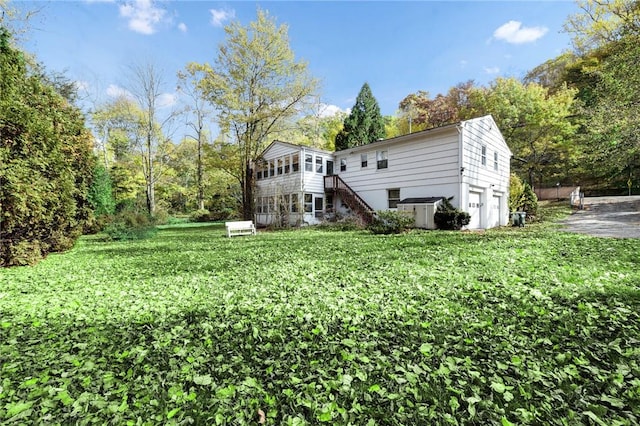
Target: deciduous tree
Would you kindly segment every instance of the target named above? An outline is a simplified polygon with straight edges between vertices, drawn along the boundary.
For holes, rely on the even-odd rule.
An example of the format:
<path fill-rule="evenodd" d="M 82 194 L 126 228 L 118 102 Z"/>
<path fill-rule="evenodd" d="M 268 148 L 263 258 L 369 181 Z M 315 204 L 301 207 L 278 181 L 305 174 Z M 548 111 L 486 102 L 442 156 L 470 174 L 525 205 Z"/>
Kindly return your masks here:
<path fill-rule="evenodd" d="M 297 115 L 315 93 L 319 82 L 309 75 L 306 62 L 297 60 L 289 45 L 287 25 L 277 25 L 267 12 L 258 10 L 257 20 L 244 27 L 236 21 L 225 27 L 226 39 L 218 48 L 218 54 L 213 65 L 207 63 L 189 65 L 197 71 L 198 87 L 216 111 L 220 127 L 227 133 L 229 138 L 221 148 L 229 152 L 225 157 L 228 163 L 227 169 L 238 181 L 242 188 L 242 210 L 245 219 L 252 219 L 254 210 L 254 190 L 255 182 L 252 171 L 252 166 L 277 130 L 280 123 Z"/>

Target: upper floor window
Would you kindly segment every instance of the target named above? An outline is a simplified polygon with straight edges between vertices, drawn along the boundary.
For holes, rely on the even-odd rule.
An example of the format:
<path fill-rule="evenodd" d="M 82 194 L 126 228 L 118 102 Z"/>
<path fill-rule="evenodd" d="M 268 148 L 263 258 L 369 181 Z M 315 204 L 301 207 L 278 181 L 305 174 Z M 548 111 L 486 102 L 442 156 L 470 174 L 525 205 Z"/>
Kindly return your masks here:
<path fill-rule="evenodd" d="M 299 171 L 299 155 L 297 154 L 293 154 L 292 161 L 292 172 L 296 172 Z"/>
<path fill-rule="evenodd" d="M 315 159 L 316 165 L 316 172 L 319 173 L 323 173 L 323 158 L 320 156 L 316 156 L 316 161 Z"/>
<path fill-rule="evenodd" d="M 340 161 L 340 171 L 343 172 L 347 170 L 347 162 L 346 158 L 341 158 Z"/>
<path fill-rule="evenodd" d="M 486 145 L 482 145 L 481 150 L 481 164 L 484 166 L 486 166 L 487 160 L 487 149 Z"/>
<path fill-rule="evenodd" d="M 275 162 L 277 170 L 277 175 L 282 175 L 283 173 L 283 160 L 281 159 L 276 159 Z"/>
<path fill-rule="evenodd" d="M 361 166 L 362 168 L 366 168 L 368 165 L 368 154 L 364 153 L 366 154 L 361 154 Z"/>
<path fill-rule="evenodd" d="M 387 150 L 383 150 L 381 151 L 377 151 L 376 154 L 377 165 L 377 169 L 386 169 L 388 166 L 388 158 L 387 160 L 388 155 L 388 151 Z"/>
<path fill-rule="evenodd" d="M 313 155 L 311 154 L 305 154 L 305 171 L 313 172 Z"/>
<path fill-rule="evenodd" d="M 494 153 L 494 170 L 497 171 L 498 171 L 499 167 L 499 155 L 497 151 L 495 152 Z"/>

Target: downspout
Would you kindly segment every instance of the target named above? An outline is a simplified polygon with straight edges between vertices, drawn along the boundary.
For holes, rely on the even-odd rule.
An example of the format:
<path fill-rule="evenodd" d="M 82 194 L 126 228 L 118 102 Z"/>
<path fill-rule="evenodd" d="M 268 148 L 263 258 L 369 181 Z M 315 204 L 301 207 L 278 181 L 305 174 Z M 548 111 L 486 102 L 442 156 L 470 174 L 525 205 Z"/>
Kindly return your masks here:
<path fill-rule="evenodd" d="M 462 188 L 463 178 L 465 169 L 464 168 L 464 143 L 463 145 L 465 121 L 461 121 L 456 127 L 458 131 L 459 146 L 458 165 L 458 171 L 459 169 L 458 178 L 458 197 L 459 209 L 466 211 L 463 205 Z"/>

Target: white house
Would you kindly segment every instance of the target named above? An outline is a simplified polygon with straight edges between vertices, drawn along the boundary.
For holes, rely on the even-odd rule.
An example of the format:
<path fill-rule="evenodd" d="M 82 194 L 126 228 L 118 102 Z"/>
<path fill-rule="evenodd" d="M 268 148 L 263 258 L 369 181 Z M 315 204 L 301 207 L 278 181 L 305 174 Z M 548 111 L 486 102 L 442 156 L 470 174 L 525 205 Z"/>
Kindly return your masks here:
<path fill-rule="evenodd" d="M 438 199 L 442 197 L 450 198 L 453 205 L 471 214 L 470 229 L 483 229 L 507 224 L 509 220 L 508 198 L 511 152 L 491 116 L 484 116 L 454 124 L 379 141 L 333 153 L 278 141 L 273 142 L 263 153 L 261 162 L 257 168 L 257 203 L 256 220 L 259 225 L 281 222 L 314 224 L 336 211 L 350 211 L 368 217 L 376 210 L 413 209 L 416 215 L 431 214 Z M 416 217 L 416 223 L 427 228 L 432 221 Z M 431 207 L 420 208 L 420 200 L 431 203 Z"/>

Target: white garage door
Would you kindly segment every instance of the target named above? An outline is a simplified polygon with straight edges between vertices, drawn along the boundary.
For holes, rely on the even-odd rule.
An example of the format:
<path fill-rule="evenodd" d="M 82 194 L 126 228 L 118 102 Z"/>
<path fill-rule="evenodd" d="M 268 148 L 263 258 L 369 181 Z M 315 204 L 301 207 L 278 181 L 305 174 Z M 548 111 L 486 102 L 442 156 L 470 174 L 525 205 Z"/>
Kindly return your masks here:
<path fill-rule="evenodd" d="M 471 217 L 470 222 L 468 226 L 469 229 L 476 229 L 480 228 L 481 206 L 481 194 L 477 192 L 469 192 L 468 203 L 468 210 L 467 210 Z"/>
<path fill-rule="evenodd" d="M 500 206 L 501 196 L 494 195 L 493 198 L 490 215 L 489 227 L 496 227 L 500 226 Z"/>

